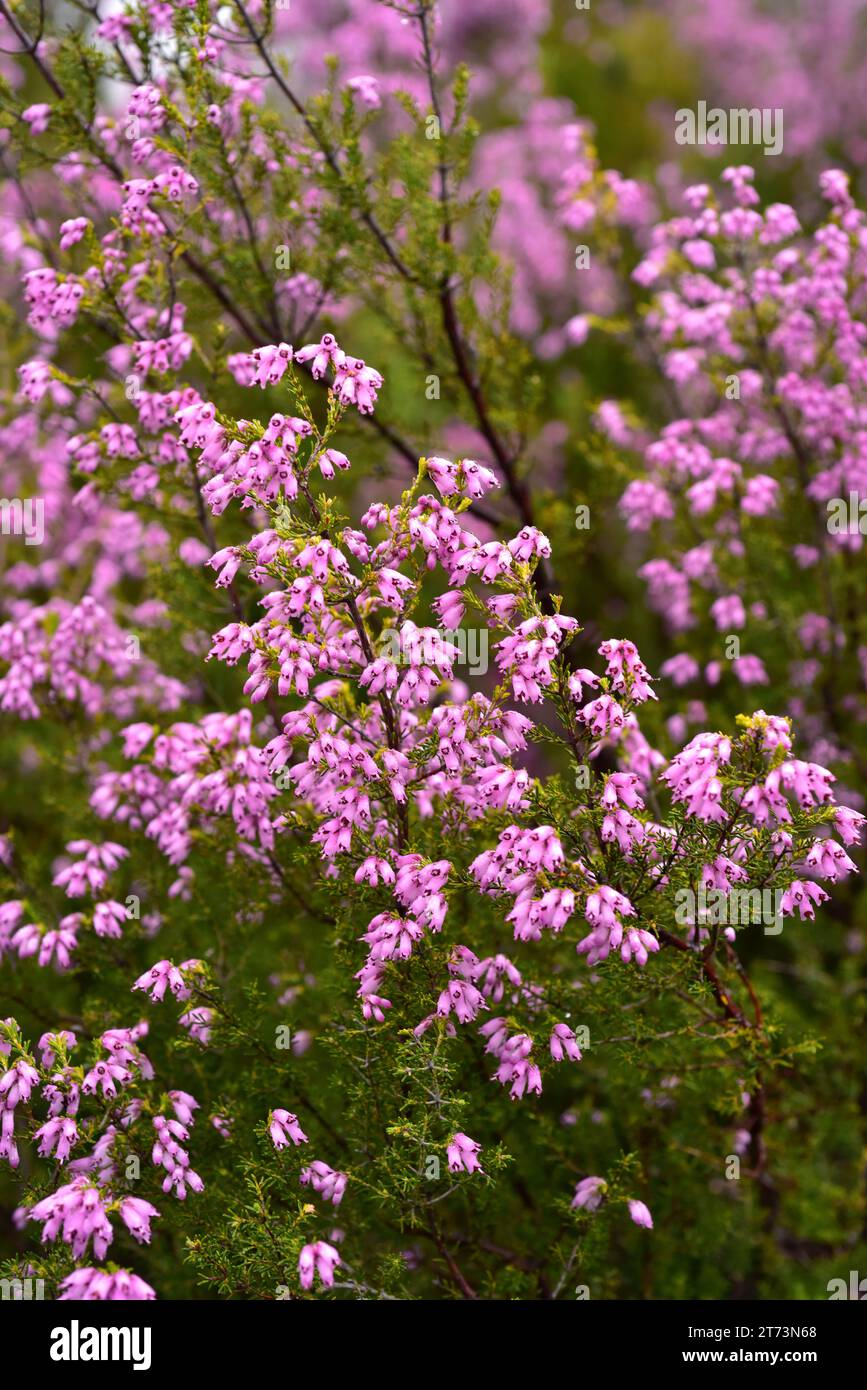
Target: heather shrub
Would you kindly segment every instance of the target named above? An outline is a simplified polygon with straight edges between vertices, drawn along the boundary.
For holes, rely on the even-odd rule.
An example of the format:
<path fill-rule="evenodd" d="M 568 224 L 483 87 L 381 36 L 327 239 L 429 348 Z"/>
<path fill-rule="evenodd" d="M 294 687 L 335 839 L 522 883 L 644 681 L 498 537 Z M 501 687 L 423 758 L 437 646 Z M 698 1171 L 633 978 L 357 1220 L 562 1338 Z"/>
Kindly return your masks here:
<path fill-rule="evenodd" d="M 4 798 L 0 860 L 0 1142 L 4 1277 L 36 1277 L 59 1299 L 302 1299 L 815 1298 L 863 1252 L 863 943 L 859 928 L 865 641 L 860 610 L 864 232 L 856 181 L 825 152 L 856 158 L 849 109 L 822 108 L 821 129 L 801 122 L 784 161 L 679 150 L 662 111 L 691 99 L 680 70 L 655 74 L 635 33 L 695 46 L 701 36 L 669 5 L 609 25 L 527 0 L 440 13 L 434 4 L 129 3 L 115 13 L 0 3 L 4 35 L 0 148 L 5 190 L 0 706 Z M 624 140 L 610 76 L 618 61 L 659 99 Z M 803 17 L 793 42 L 809 74 L 811 30 Z M 567 55 L 595 81 L 573 92 Z"/>

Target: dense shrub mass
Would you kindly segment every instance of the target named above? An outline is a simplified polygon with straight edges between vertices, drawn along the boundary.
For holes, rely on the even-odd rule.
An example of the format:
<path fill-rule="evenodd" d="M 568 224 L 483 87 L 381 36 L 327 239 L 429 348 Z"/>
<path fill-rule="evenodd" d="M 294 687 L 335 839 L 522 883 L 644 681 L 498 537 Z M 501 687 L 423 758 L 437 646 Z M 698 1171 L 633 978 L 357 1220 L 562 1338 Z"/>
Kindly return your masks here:
<path fill-rule="evenodd" d="M 0 1193 L 0 1278 L 40 1280 L 55 1299 L 816 1299 L 867 1255 L 864 899 L 859 886 L 867 737 L 863 543 L 867 490 L 867 221 L 861 207 L 863 0 L 835 0 L 821 26 L 811 5 L 684 6 L 672 0 L 584 9 L 534 0 L 292 0 L 0 1 L 3 347 L 0 588 Z M 678 111 L 701 104 L 758 108 L 754 147 L 680 143 Z"/>

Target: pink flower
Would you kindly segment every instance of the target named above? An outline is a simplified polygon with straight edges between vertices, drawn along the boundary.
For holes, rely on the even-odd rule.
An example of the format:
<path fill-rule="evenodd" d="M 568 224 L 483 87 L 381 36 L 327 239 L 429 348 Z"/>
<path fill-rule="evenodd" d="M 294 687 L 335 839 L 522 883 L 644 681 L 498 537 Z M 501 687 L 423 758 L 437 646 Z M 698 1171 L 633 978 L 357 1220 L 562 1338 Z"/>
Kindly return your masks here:
<path fill-rule="evenodd" d="M 91 223 L 86 217 L 78 217 L 62 222 L 60 228 L 60 250 L 66 250 L 81 240 Z"/>
<path fill-rule="evenodd" d="M 329 364 L 334 364 L 336 358 L 342 354 L 336 340 L 332 334 L 326 332 L 318 343 L 305 345 L 295 353 L 295 360 L 302 363 L 306 363 L 312 359 L 312 374 L 315 379 L 322 379 Z"/>
<path fill-rule="evenodd" d="M 347 1174 L 333 1169 L 320 1160 L 314 1160 L 307 1168 L 303 1169 L 300 1175 L 300 1182 L 305 1185 L 309 1184 L 325 1201 L 330 1201 L 336 1208 L 342 1200 L 348 1180 Z"/>
<path fill-rule="evenodd" d="M 263 387 L 277 384 L 283 377 L 293 358 L 293 350 L 290 344 L 281 343 L 255 349 L 252 354 L 256 367 L 253 377 L 252 384 Z"/>
<path fill-rule="evenodd" d="M 480 1010 L 487 1007 L 480 991 L 467 981 L 452 980 L 439 996 L 437 1006 L 437 1012 L 440 1017 L 446 1017 L 454 1010 L 460 1022 L 465 1023 L 472 1021 Z"/>
<path fill-rule="evenodd" d="M 70 1246 L 73 1259 L 82 1259 L 91 1240 L 95 1257 L 102 1260 L 114 1236 L 106 1214 L 110 1196 L 83 1177 L 77 1177 L 73 1182 L 63 1185 L 33 1206 L 28 1213 L 28 1219 L 43 1223 L 42 1243 L 53 1241 L 59 1236 Z"/>
<path fill-rule="evenodd" d="M 59 1117 L 49 1120 L 38 1129 L 34 1137 L 39 1141 L 39 1155 L 46 1158 L 53 1152 L 58 1163 L 62 1164 L 66 1161 L 78 1137 L 77 1125 L 74 1120 L 68 1117 Z"/>
<path fill-rule="evenodd" d="M 827 901 L 829 895 L 817 883 L 795 879 L 784 892 L 780 901 L 780 913 L 784 916 L 793 915 L 796 909 L 802 919 L 815 919 L 815 906 Z"/>
<path fill-rule="evenodd" d="M 653 1222 L 651 1214 L 644 1202 L 636 1199 L 630 1199 L 628 1203 L 629 1207 L 630 1216 L 635 1224 L 646 1229 L 653 1229 Z"/>
<path fill-rule="evenodd" d="M 184 1201 L 187 1195 L 187 1187 L 199 1194 L 205 1186 L 201 1178 L 191 1167 L 189 1155 L 182 1145 L 188 1138 L 188 1130 L 176 1119 L 169 1119 L 159 1114 L 152 1120 L 156 1136 L 151 1155 L 153 1163 L 164 1168 L 167 1172 L 162 1184 L 162 1190 L 167 1194 L 173 1191 L 179 1200 Z"/>
<path fill-rule="evenodd" d="M 290 1141 L 296 1146 L 309 1141 L 301 1128 L 295 1115 L 283 1109 L 276 1109 L 268 1113 L 269 1130 L 273 1143 L 278 1150 L 286 1147 Z"/>
<path fill-rule="evenodd" d="M 42 134 L 47 129 L 51 112 L 51 107 L 43 102 L 29 106 L 21 112 L 22 118 L 29 126 L 31 134 L 35 136 Z"/>
<path fill-rule="evenodd" d="M 379 84 L 377 78 L 369 75 L 361 75 L 348 80 L 347 85 L 362 100 L 372 109 L 378 109 L 381 105 L 381 99 L 379 91 Z"/>
<path fill-rule="evenodd" d="M 590 730 L 596 737 L 616 736 L 624 724 L 624 713 L 620 704 L 615 701 L 611 695 L 606 694 L 583 706 L 578 712 L 577 716 Z"/>
<path fill-rule="evenodd" d="M 374 887 L 380 883 L 391 884 L 395 883 L 395 874 L 387 860 L 374 856 L 368 856 L 362 862 L 355 874 L 354 878 L 356 883 L 366 883 Z"/>
<path fill-rule="evenodd" d="M 123 1221 L 134 1238 L 140 1243 L 149 1243 L 151 1237 L 150 1222 L 152 1218 L 159 1215 L 158 1210 L 150 1203 L 142 1199 L 134 1197 L 124 1197 L 120 1204 L 120 1214 Z"/>
<path fill-rule="evenodd" d="M 101 1091 L 103 1096 L 113 1099 L 117 1093 L 116 1082 L 123 1086 L 130 1082 L 132 1075 L 131 1071 L 114 1058 L 100 1061 L 86 1073 L 82 1083 L 82 1092 L 87 1095 L 96 1095 Z"/>
<path fill-rule="evenodd" d="M 591 1176 L 582 1180 L 577 1184 L 571 1204 L 571 1208 L 584 1208 L 591 1212 L 596 1210 L 601 1203 L 607 1186 L 603 1178 L 596 1176 Z"/>
<path fill-rule="evenodd" d="M 112 1273 L 91 1267 L 78 1267 L 62 1280 L 58 1297 L 59 1301 L 76 1301 L 80 1300 L 95 1301 L 149 1301 L 157 1298 L 154 1289 L 138 1276 L 125 1270 L 116 1270 Z"/>
<path fill-rule="evenodd" d="M 23 1059 L 19 1059 L 10 1068 L 0 1075 L 0 1105 L 10 1111 L 21 1103 L 25 1103 L 29 1100 L 33 1087 L 39 1083 L 39 1072 Z"/>
<path fill-rule="evenodd" d="M 161 960 L 137 979 L 132 989 L 145 991 L 155 1003 L 163 999 L 167 988 L 170 988 L 172 994 L 179 1000 L 185 1000 L 191 998 L 191 991 L 186 985 L 180 969 L 167 960 Z"/>
<path fill-rule="evenodd" d="M 860 844 L 866 817 L 861 813 L 845 806 L 836 807 L 834 818 L 834 825 L 845 845 Z"/>
<path fill-rule="evenodd" d="M 746 620 L 746 616 L 743 604 L 738 595 L 732 594 L 718 599 L 711 605 L 710 613 L 715 623 L 717 631 L 724 633 L 734 631 L 738 631 L 744 627 Z"/>
<path fill-rule="evenodd" d="M 450 1171 L 454 1173 L 464 1171 L 471 1175 L 474 1171 L 484 1172 L 478 1160 L 477 1156 L 481 1150 L 481 1145 L 461 1132 L 456 1132 L 447 1145 L 447 1158 Z"/>
<path fill-rule="evenodd" d="M 857 867 L 840 844 L 831 839 L 815 840 L 804 861 L 819 877 L 835 882 L 857 871 Z"/>
<path fill-rule="evenodd" d="M 320 1240 L 314 1243 L 305 1245 L 300 1253 L 298 1265 L 301 1287 L 307 1291 L 313 1286 L 314 1274 L 318 1276 L 325 1287 L 332 1287 L 334 1280 L 334 1269 L 341 1261 L 338 1251 L 325 1241 Z"/>
<path fill-rule="evenodd" d="M 200 1107 L 199 1102 L 190 1094 L 181 1090 L 170 1090 L 168 1094 L 177 1119 L 184 1125 L 192 1125 L 194 1117 L 194 1111 Z"/>
<path fill-rule="evenodd" d="M 55 1032 L 43 1033 L 38 1042 L 41 1063 L 44 1068 L 49 1068 L 54 1066 L 57 1060 L 57 1052 L 62 1046 L 68 1052 L 76 1045 L 76 1036 L 67 1030 L 59 1030 Z"/>
<path fill-rule="evenodd" d="M 613 691 L 627 695 L 635 702 L 643 702 L 649 699 L 658 699 L 649 683 L 651 679 L 633 642 L 623 639 L 608 639 L 599 646 L 599 653 L 607 659 L 607 674 Z"/>
<path fill-rule="evenodd" d="M 334 380 L 334 388 L 343 404 L 354 404 L 361 414 L 372 414 L 378 391 L 383 386 L 383 379 L 380 373 L 365 364 L 363 360 L 349 357 L 341 352 L 334 362 L 335 373 Z"/>
<path fill-rule="evenodd" d="M 561 1061 L 565 1059 L 576 1062 L 581 1061 L 581 1054 L 573 1031 L 568 1025 L 560 1023 L 555 1025 L 551 1034 L 549 1045 L 553 1061 Z"/>

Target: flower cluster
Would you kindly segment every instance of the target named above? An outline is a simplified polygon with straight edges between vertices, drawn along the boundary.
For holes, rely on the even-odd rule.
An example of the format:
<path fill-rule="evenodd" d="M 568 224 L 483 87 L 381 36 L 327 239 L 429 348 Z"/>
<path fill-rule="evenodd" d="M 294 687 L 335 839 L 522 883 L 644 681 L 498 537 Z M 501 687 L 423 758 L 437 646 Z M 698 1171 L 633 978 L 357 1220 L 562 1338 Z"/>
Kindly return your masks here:
<path fill-rule="evenodd" d="M 558 49 L 608 71 L 631 70 L 635 18 L 550 17 L 542 0 L 272 6 L 131 0 L 74 32 L 46 6 L 36 36 L 20 8 L 4 17 L 0 282 L 22 325 L 9 341 L 0 414 L 0 710 L 4 772 L 17 783 L 0 828 L 0 968 L 17 1016 L 0 1022 L 0 1156 L 15 1186 L 13 1276 L 34 1272 L 59 1300 L 146 1300 L 198 1285 L 223 1297 L 558 1297 L 585 1261 L 606 1291 L 684 1287 L 646 1247 L 694 1226 L 697 1252 L 720 1247 L 720 1203 L 734 1203 L 757 1252 L 804 1256 L 802 1188 L 773 1126 L 821 1185 L 829 1249 L 852 1249 L 839 1172 L 864 1148 L 844 1068 L 823 1064 L 847 1132 L 833 1158 L 797 1087 L 817 1017 L 842 1053 L 836 1003 L 857 1000 L 867 638 L 860 609 L 865 442 L 867 228 L 854 175 L 809 164 L 825 214 L 784 170 L 770 200 L 752 163 L 696 175 L 692 156 L 664 165 L 653 183 L 599 164 L 591 121 L 539 83 L 539 63 L 562 92 L 572 79 Z M 836 102 L 805 6 L 794 4 L 792 52 L 748 0 L 737 0 L 738 35 L 659 0 L 731 100 L 747 79 L 796 112 L 783 166 L 826 141 L 854 171 L 863 156 L 854 79 Z M 694 1263 L 712 1297 L 742 1290 L 747 1258 L 726 1253 Z M 860 49 L 851 0 L 835 0 L 826 27 L 831 52 Z M 701 1167 L 732 1147 L 745 1172 L 723 1197 Z M 708 40 L 742 56 L 741 74 L 721 71 Z M 642 103 L 648 149 L 666 103 Z M 471 87 L 463 59 L 483 60 Z"/>

